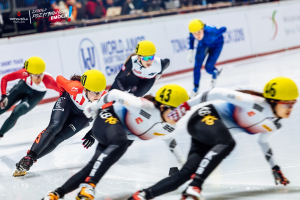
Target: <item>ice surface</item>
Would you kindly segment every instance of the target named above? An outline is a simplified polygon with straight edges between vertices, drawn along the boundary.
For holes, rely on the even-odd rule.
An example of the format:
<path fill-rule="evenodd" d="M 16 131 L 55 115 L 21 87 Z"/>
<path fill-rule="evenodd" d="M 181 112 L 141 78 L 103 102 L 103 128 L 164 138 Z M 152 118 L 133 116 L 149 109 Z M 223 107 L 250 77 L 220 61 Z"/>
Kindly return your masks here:
<path fill-rule="evenodd" d="M 271 144 L 276 160 L 281 167 L 284 174 L 292 183 L 288 186 L 275 186 L 271 171 L 257 143 L 257 135 L 235 134 L 234 136 L 238 144 L 234 150 L 211 175 L 204 184 L 203 193 L 207 200 L 245 200 L 267 200 L 272 199 L 295 200 L 300 198 L 300 142 L 299 133 L 300 125 L 299 121 L 300 111 L 298 102 L 295 107 L 290 119 L 284 123 L 281 132 L 271 139 Z M 0 200 L 31 200 L 40 199 L 48 192 L 60 186 L 71 176 L 84 166 L 94 154 L 95 145 L 87 150 L 82 147 L 81 139 L 88 130 L 83 130 L 72 138 L 62 143 L 55 151 L 39 160 L 34 165 L 25 177 L 13 178 L 12 174 L 15 165 L 26 153 L 39 133 L 47 126 L 53 103 L 36 106 L 38 107 L 19 119 L 16 125 L 0 142 Z M 162 141 L 158 140 L 135 142 L 121 159 L 110 169 L 97 186 L 96 200 L 122 200 L 127 199 L 129 195 L 140 189 L 150 186 L 168 175 L 169 167 L 178 166 L 174 158 Z M 285 76 L 292 78 L 300 85 L 300 65 L 299 61 L 300 50 L 293 50 L 269 56 L 223 65 L 223 72 L 217 83 L 217 87 L 240 88 L 251 88 L 262 90 L 263 85 L 272 77 Z M 154 94 L 156 90 L 164 84 L 173 83 L 181 85 L 191 92 L 193 79 L 192 72 L 180 75 L 162 79 L 154 86 L 150 93 Z M 187 154 L 189 147 L 190 139 L 180 121 L 175 135 L 182 150 Z M 159 200 L 175 200 L 180 199 L 180 192 L 184 189 L 183 185 L 177 191 L 155 198 Z M 211 78 L 206 72 L 202 71 L 201 92 L 209 89 Z M 10 111 L 0 116 L 0 125 L 9 116 Z M 65 199 L 74 199 L 77 190 L 65 196 Z"/>

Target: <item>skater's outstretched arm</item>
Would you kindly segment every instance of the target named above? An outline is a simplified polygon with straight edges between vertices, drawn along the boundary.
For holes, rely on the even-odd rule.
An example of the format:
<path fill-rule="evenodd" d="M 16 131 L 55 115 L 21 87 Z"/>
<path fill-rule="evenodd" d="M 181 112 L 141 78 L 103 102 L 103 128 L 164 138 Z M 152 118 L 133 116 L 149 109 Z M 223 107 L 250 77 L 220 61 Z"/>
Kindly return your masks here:
<path fill-rule="evenodd" d="M 15 72 L 13 72 L 2 77 L 1 82 L 1 93 L 2 95 L 6 94 L 7 82 L 12 81 L 18 79 L 24 79 L 28 77 L 29 75 L 29 74 L 26 70 L 26 69 L 22 68 L 24 69 L 19 70 Z"/>
<path fill-rule="evenodd" d="M 43 76 L 43 81 L 46 87 L 46 88 L 55 90 L 56 91 L 60 93 L 61 93 L 61 92 L 55 80 L 49 73 L 45 73 L 44 78 Z"/>
<path fill-rule="evenodd" d="M 99 109 L 100 109 L 106 104 L 110 102 L 116 102 L 120 103 L 127 109 L 134 112 L 140 110 L 142 103 L 142 98 L 138 97 L 136 97 L 126 92 L 121 91 L 116 89 L 114 89 L 109 92 L 97 101 L 95 101 L 91 104 L 85 107 L 84 112 L 84 113 L 88 118 L 92 117 L 96 117 L 97 114 Z M 153 106 L 154 105 L 150 102 L 149 101 L 149 106 Z M 147 104 L 148 100 L 144 100 L 146 105 Z"/>
<path fill-rule="evenodd" d="M 213 100 L 223 100 L 230 103 L 240 107 L 242 107 L 246 109 L 248 108 L 252 108 L 256 97 L 252 95 L 232 90 L 223 88 L 213 88 L 212 90 L 205 92 L 202 94 L 200 94 L 193 98 L 187 101 L 187 104 L 191 107 L 199 104 L 200 103 Z"/>
<path fill-rule="evenodd" d="M 72 95 L 75 95 L 79 93 L 82 93 L 84 88 L 83 87 L 79 81 L 72 81 L 68 80 L 62 76 L 57 76 L 56 81 L 59 88 L 61 92 L 67 92 Z"/>
<path fill-rule="evenodd" d="M 172 135 L 168 136 L 162 137 L 162 139 L 166 144 L 177 160 L 180 165 L 181 168 L 186 162 L 186 159 L 183 155 L 181 151 L 178 147 L 176 139 L 172 136 L 174 135 Z"/>

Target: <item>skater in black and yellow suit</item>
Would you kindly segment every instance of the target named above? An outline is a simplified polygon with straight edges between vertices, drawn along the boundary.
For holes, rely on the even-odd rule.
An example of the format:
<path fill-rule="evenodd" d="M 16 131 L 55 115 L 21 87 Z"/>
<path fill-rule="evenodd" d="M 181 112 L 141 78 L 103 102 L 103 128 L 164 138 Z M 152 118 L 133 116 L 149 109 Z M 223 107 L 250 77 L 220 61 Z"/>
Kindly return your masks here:
<path fill-rule="evenodd" d="M 71 80 L 67 80 L 62 76 L 57 76 L 57 83 L 62 93 L 63 93 L 53 107 L 49 125 L 38 135 L 31 148 L 27 153 L 16 165 L 16 170 L 13 176 L 21 176 L 26 175 L 27 172 L 36 160 L 51 152 L 63 141 L 70 138 L 88 125 L 90 121 L 83 113 L 84 107 L 94 101 L 99 100 L 101 96 L 107 93 L 104 89 L 106 88 L 106 80 L 103 74 L 98 70 L 88 70 L 81 76 L 75 75 L 71 77 Z M 85 140 L 94 141 L 90 131 L 89 131 L 84 138 Z"/>

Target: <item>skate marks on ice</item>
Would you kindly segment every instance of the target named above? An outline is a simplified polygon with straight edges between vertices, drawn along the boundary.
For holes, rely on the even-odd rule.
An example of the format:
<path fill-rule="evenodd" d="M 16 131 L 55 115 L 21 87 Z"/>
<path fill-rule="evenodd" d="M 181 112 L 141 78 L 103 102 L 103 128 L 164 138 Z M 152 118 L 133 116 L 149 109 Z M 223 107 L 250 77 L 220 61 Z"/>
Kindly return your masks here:
<path fill-rule="evenodd" d="M 244 199 L 251 200 L 267 200 L 271 199 L 290 200 L 294 200 L 299 199 L 300 193 L 300 186 L 274 186 L 258 185 L 252 186 L 254 185 L 222 185 L 208 184 L 202 189 L 204 190 L 203 194 L 206 200 L 246 200 Z"/>

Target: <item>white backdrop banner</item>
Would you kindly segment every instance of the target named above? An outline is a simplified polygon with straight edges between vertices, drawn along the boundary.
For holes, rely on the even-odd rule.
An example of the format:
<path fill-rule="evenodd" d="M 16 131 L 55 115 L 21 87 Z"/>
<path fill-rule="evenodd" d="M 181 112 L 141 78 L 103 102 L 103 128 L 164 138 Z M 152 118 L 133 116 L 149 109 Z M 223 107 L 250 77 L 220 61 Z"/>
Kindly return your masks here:
<path fill-rule="evenodd" d="M 165 73 L 177 72 L 183 70 L 193 68 L 193 63 L 189 63 L 186 58 L 189 47 L 189 41 L 188 22 L 193 19 L 197 18 L 209 25 L 216 26 L 217 28 L 226 27 L 227 31 L 223 34 L 225 41 L 221 55 L 218 62 L 243 58 L 260 54 L 272 52 L 288 48 L 300 46 L 300 1 L 287 1 L 242 7 L 230 8 L 218 10 L 179 15 L 125 22 L 75 29 L 11 38 L 0 39 L 0 78 L 7 74 L 22 68 L 25 60 L 32 56 L 41 56 L 45 61 L 47 66 L 46 70 L 54 76 L 62 75 L 68 78 L 74 74 L 80 74 L 89 69 L 99 69 L 104 73 L 108 81 L 108 85 L 111 85 L 119 71 L 130 54 L 134 53 L 135 47 L 138 42 L 144 40 L 150 40 L 157 46 L 157 51 L 156 56 L 163 58 L 170 58 L 171 64 Z M 57 96 L 56 92 L 52 91 L 47 93 L 46 98 Z M 7 86 L 10 87 L 16 82 L 12 82 Z"/>

